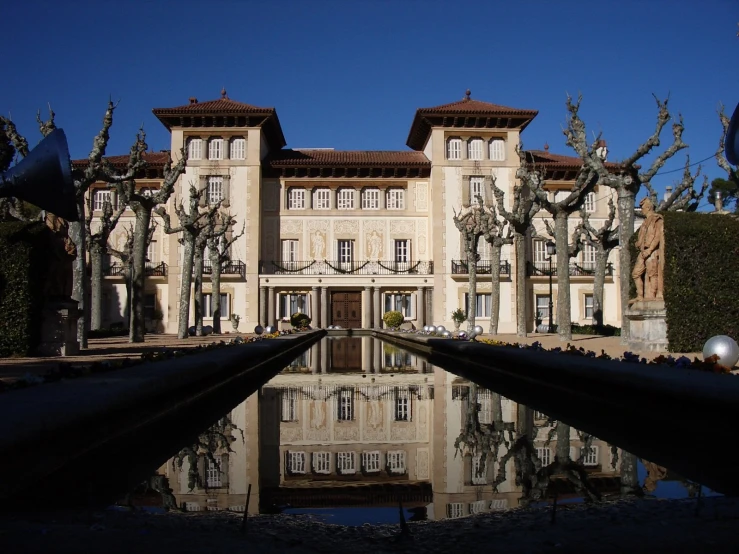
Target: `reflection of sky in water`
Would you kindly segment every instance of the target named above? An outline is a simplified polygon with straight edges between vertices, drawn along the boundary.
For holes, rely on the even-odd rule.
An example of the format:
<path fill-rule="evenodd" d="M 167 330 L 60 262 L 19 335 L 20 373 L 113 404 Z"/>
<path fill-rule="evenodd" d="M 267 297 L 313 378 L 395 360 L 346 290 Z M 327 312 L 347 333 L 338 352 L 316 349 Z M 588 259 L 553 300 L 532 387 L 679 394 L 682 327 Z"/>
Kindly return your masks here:
<path fill-rule="evenodd" d="M 323 509 L 303 508 L 296 508 L 283 510 L 283 514 L 293 514 L 298 515 L 307 514 L 324 523 L 351 526 L 359 526 L 366 523 L 373 524 L 399 524 L 399 512 L 397 508 L 347 508 L 335 509 L 327 508 Z M 406 521 L 411 521 L 414 516 L 414 514 L 408 510 L 404 510 Z"/>

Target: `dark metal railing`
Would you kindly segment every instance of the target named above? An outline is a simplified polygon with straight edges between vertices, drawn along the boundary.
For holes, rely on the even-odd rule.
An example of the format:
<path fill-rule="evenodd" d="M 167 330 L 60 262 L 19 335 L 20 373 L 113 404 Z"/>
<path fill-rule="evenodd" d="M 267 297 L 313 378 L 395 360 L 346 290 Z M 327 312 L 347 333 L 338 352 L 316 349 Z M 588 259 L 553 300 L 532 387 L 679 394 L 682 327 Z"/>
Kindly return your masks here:
<path fill-rule="evenodd" d="M 167 276 L 168 265 L 164 262 L 157 264 L 146 262 L 146 267 L 145 272 L 146 276 L 155 277 L 160 277 Z M 121 263 L 115 262 L 103 268 L 103 276 L 124 277 L 126 267 Z"/>
<path fill-rule="evenodd" d="M 260 261 L 260 274 L 288 275 L 380 275 L 413 274 L 428 275 L 433 274 L 433 261 L 423 261 L 400 262 L 392 261 L 361 261 L 355 260 L 350 262 L 319 260 L 310 261 Z"/>
<path fill-rule="evenodd" d="M 238 275 L 245 278 L 245 263 L 239 260 L 229 260 L 221 264 L 221 275 L 223 276 Z M 204 260 L 203 269 L 203 273 L 207 275 L 211 275 L 213 271 L 211 260 Z"/>
<path fill-rule="evenodd" d="M 451 265 L 451 273 L 458 275 L 465 275 L 469 273 L 469 262 L 466 260 L 452 260 Z M 475 264 L 477 275 L 487 275 L 491 274 L 493 269 L 491 260 L 480 260 Z M 507 261 L 501 261 L 499 265 L 499 275 L 510 275 L 510 263 Z"/>
<path fill-rule="evenodd" d="M 569 276 L 595 276 L 595 264 L 591 263 L 581 264 L 573 263 L 569 265 Z M 550 272 L 550 267 L 549 262 L 527 262 L 527 276 L 549 276 Z M 613 276 L 614 270 L 612 263 L 607 263 L 605 276 Z M 557 274 L 556 263 L 553 263 L 551 272 L 555 278 Z"/>

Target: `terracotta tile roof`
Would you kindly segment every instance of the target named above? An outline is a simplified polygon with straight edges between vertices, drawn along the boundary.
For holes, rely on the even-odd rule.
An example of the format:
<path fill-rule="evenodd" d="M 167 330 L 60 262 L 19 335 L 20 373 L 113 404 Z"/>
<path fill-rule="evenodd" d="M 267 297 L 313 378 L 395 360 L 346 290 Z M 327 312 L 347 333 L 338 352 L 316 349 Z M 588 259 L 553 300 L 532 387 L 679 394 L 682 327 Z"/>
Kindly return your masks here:
<path fill-rule="evenodd" d="M 203 102 L 199 102 L 195 101 L 185 105 L 169 108 L 155 108 L 152 110 L 155 115 L 182 115 L 191 114 L 191 115 L 202 114 L 267 114 L 275 112 L 275 108 L 259 107 L 225 98 Z"/>
<path fill-rule="evenodd" d="M 169 158 L 169 150 L 165 151 L 144 153 L 143 158 L 147 163 L 149 167 L 163 167 Z M 111 163 L 115 167 L 125 167 L 128 163 L 129 159 L 129 155 L 120 155 L 118 156 L 106 156 L 104 159 Z M 83 169 L 88 166 L 89 160 L 87 159 L 78 159 L 72 161 L 72 166 L 77 169 Z"/>
<path fill-rule="evenodd" d="M 419 108 L 416 114 L 436 114 L 453 115 L 457 114 L 462 115 L 473 115 L 481 114 L 488 115 L 511 116 L 515 115 L 535 117 L 538 113 L 538 110 L 521 109 L 509 107 L 473 99 L 467 97 L 462 100 L 430 108 Z"/>
<path fill-rule="evenodd" d="M 272 167 L 347 167 L 430 167 L 430 162 L 422 152 L 410 151 L 342 151 L 338 150 L 306 149 L 295 150 L 291 149 L 283 149 L 270 154 L 266 163 Z"/>

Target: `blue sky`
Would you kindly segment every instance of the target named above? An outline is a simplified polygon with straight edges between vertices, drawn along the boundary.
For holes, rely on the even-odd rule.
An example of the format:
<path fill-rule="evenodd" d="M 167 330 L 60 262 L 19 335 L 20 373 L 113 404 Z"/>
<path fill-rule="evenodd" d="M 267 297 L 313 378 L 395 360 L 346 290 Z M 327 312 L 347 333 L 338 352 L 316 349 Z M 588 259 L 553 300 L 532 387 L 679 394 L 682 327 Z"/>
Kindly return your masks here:
<path fill-rule="evenodd" d="M 546 141 L 552 152 L 569 153 L 560 130 L 566 120 L 565 95 L 583 93 L 582 115 L 592 132 L 604 131 L 613 160 L 626 156 L 653 131 L 656 112 L 652 95 L 669 96 L 671 109 L 684 115 L 686 140 L 693 162 L 713 155 L 721 131 L 715 111 L 721 101 L 730 113 L 739 100 L 739 27 L 739 7 L 735 0 L 645 0 L 470 2 L 431 0 L 347 0 L 196 1 L 30 0 L 4 3 L 0 9 L 6 48 L 1 67 L 0 112 L 11 115 L 33 145 L 36 141 L 35 112 L 50 102 L 69 137 L 72 157 L 85 157 L 98 129 L 108 96 L 120 99 L 108 154 L 126 154 L 139 125 L 144 124 L 151 149 L 169 148 L 167 130 L 151 115 L 151 108 L 184 105 L 191 95 L 202 101 L 217 98 L 224 85 L 230 98 L 260 106 L 276 106 L 289 147 L 334 147 L 338 149 L 403 149 L 415 109 L 459 100 L 469 87 L 472 97 L 514 107 L 539 109 L 539 115 L 523 134 L 525 148 L 542 148 Z M 723 175 L 711 159 L 703 165 L 710 178 Z M 667 186 L 679 173 L 656 177 L 657 188 Z M 670 161 L 664 170 L 681 169 L 683 158 Z"/>

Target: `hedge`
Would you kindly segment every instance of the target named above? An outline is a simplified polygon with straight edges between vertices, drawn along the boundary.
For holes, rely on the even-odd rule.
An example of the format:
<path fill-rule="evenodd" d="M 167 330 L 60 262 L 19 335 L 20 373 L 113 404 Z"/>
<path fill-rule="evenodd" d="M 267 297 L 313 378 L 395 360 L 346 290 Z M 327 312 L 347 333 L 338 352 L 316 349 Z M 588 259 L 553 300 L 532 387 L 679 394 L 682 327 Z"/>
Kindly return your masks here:
<path fill-rule="evenodd" d="M 48 228 L 41 223 L 6 222 L 0 224 L 0 357 L 30 355 L 40 341 L 44 283 L 48 270 Z"/>
<path fill-rule="evenodd" d="M 715 335 L 727 335 L 739 340 L 739 219 L 729 216 L 698 213 L 664 212 L 665 244 L 664 294 L 667 319 L 669 350 L 673 352 L 692 352 L 701 351 L 706 340 Z"/>

